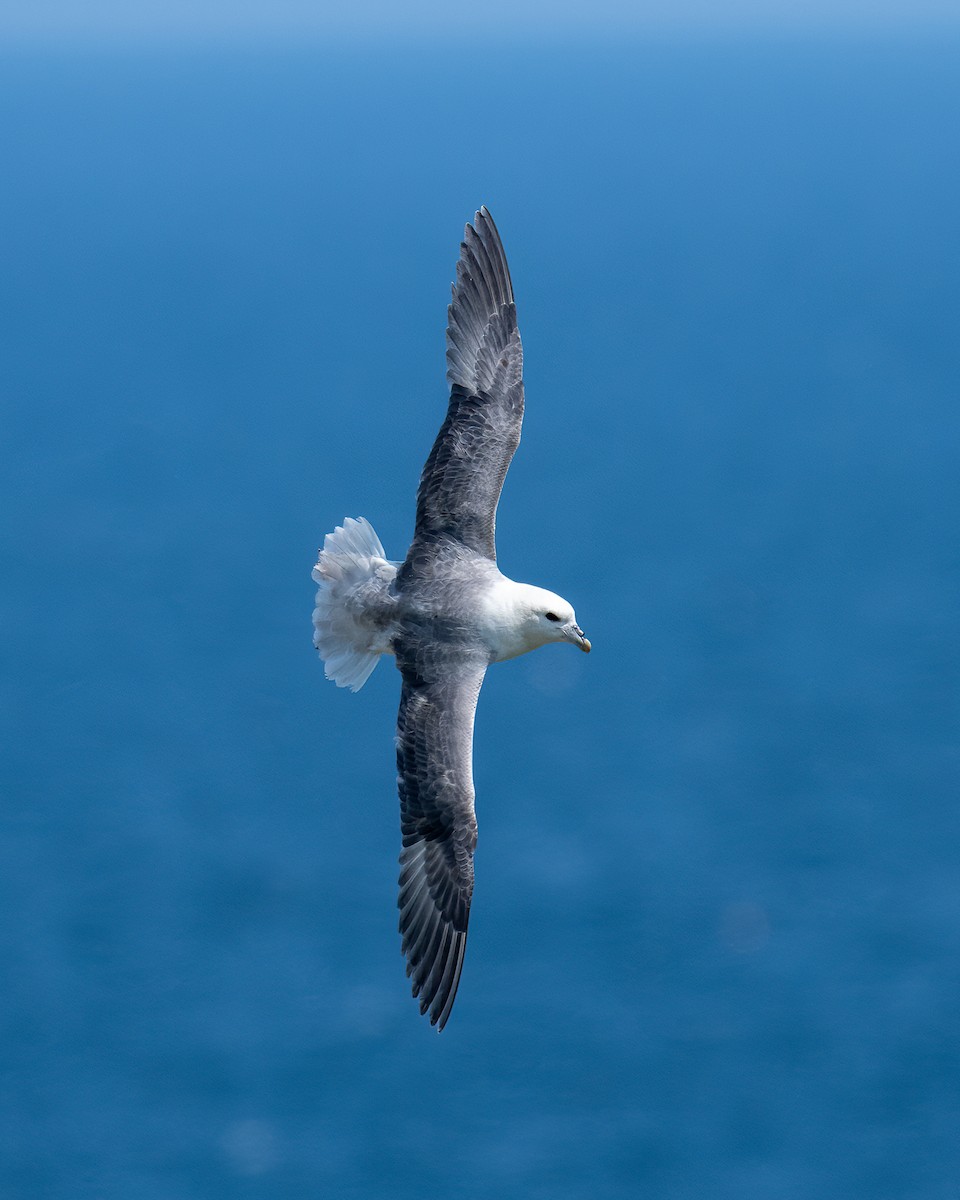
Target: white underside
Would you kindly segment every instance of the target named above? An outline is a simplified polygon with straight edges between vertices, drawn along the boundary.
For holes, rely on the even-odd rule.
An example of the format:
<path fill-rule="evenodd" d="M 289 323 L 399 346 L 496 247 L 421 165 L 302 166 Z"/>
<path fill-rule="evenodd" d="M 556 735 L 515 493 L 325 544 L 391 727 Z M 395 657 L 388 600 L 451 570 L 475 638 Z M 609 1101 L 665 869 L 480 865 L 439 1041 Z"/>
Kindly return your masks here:
<path fill-rule="evenodd" d="M 349 518 L 326 537 L 312 576 L 319 586 L 313 616 L 314 644 L 324 663 L 326 676 L 340 686 L 356 691 L 367 681 L 382 653 L 392 653 L 389 630 L 395 614 L 390 586 L 399 565 L 387 561 L 378 537 L 366 520 Z M 477 648 L 486 647 L 492 661 L 505 661 L 553 641 L 571 640 L 563 631 L 576 621 L 571 606 L 559 596 L 540 588 L 515 582 L 496 572 L 495 578 L 479 586 L 464 606 L 475 629 Z M 557 613 L 556 621 L 546 620 L 545 613 Z"/>

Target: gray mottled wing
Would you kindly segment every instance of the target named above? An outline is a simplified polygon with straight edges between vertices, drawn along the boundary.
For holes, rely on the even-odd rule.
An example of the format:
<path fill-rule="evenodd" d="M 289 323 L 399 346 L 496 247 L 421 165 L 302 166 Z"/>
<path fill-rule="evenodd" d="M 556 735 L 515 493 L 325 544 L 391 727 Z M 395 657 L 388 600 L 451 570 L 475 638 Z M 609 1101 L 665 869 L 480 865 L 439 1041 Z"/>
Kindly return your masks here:
<path fill-rule="evenodd" d="M 442 676 L 428 670 L 428 680 L 398 646 L 398 661 L 404 674 L 397 730 L 398 787 L 401 807 L 402 852 L 400 857 L 399 926 L 407 968 L 422 1014 L 429 1010 L 430 1022 L 442 1030 L 452 1009 L 462 969 L 473 886 L 473 857 L 477 839 L 472 772 L 472 744 L 475 709 L 485 667 L 471 661 L 448 663 Z"/>
<path fill-rule="evenodd" d="M 488 211 L 483 207 L 475 216 L 475 226 L 466 225 L 448 312 L 447 359 L 451 395 L 447 415 L 422 473 L 417 502 L 416 537 L 448 534 L 491 560 L 495 560 L 495 515 L 505 475 L 520 438 L 523 410 L 522 350 L 509 271 L 498 232 Z"/>

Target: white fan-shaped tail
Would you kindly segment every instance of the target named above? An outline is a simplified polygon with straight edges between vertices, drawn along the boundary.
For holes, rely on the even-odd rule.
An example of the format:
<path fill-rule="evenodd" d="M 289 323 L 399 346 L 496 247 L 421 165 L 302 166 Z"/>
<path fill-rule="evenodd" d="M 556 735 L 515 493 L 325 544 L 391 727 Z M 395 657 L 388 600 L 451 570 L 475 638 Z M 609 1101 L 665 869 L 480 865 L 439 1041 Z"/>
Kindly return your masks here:
<path fill-rule="evenodd" d="M 313 616 L 314 644 L 324 662 L 326 676 L 339 686 L 359 690 L 373 671 L 381 654 L 391 650 L 387 628 L 390 607 L 389 586 L 396 574 L 396 565 L 385 559 L 383 547 L 371 525 L 364 519 L 345 518 L 343 525 L 327 535 L 311 576 L 319 586 Z"/>

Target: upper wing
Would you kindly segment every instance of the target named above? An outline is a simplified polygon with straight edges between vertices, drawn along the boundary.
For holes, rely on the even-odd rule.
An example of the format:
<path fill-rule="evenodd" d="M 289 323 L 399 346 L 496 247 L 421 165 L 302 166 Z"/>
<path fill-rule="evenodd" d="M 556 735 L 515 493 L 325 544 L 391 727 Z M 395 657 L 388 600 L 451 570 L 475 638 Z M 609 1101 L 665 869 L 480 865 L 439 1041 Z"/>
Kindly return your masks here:
<path fill-rule="evenodd" d="M 504 478 L 519 440 L 523 413 L 522 350 L 509 271 L 498 232 L 488 211 L 483 207 L 475 216 L 475 227 L 467 224 L 448 311 L 447 358 L 451 395 L 447 415 L 422 472 L 417 503 L 416 536 L 446 533 L 495 561 L 495 514 Z"/>
<path fill-rule="evenodd" d="M 475 708 L 485 669 L 483 665 L 462 665 L 442 679 L 427 682 L 401 652 L 397 656 L 404 677 L 398 718 L 397 741 L 398 778 L 403 846 L 400 857 L 399 927 L 414 997 L 419 997 L 421 1014 L 430 1009 L 430 1021 L 442 1030 L 452 1008 L 462 968 L 473 885 L 473 855 L 477 839 L 472 772 L 472 743 Z"/>

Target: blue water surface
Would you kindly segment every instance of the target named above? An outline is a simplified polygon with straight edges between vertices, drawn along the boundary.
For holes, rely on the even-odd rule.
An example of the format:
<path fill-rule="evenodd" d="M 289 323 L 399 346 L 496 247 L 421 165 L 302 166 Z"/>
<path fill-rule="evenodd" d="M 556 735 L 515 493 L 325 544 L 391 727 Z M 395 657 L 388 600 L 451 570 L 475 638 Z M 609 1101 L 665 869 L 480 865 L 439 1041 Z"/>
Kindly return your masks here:
<path fill-rule="evenodd" d="M 481 29 L 476 44 L 6 55 L 0 73 L 0 264 L 2 784 L 0 1197 L 30 1200 L 208 1200 L 279 1197 L 726 1200 L 955 1200 L 960 1186 L 960 619 L 960 280 L 957 44 L 737 41 L 500 48 Z M 391 737 L 400 680 L 386 661 L 356 697 L 327 684 L 310 645 L 311 567 L 321 537 L 346 515 L 366 515 L 393 557 L 405 553 L 419 469 L 444 412 L 444 311 L 463 222 L 484 202 L 495 213 L 512 265 L 527 359 L 526 430 L 499 509 L 501 568 L 569 596 L 595 646 L 590 658 L 557 646 L 491 670 L 479 706 L 475 759 L 481 836 L 468 959 L 451 1025 L 438 1038 L 409 1000 L 396 931 L 397 810 Z"/>

